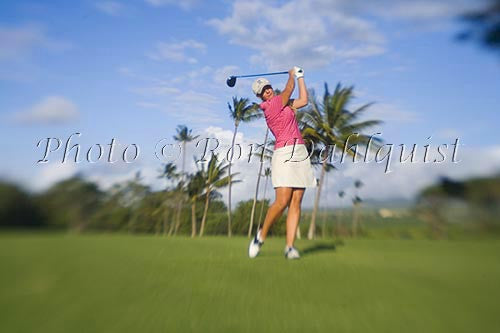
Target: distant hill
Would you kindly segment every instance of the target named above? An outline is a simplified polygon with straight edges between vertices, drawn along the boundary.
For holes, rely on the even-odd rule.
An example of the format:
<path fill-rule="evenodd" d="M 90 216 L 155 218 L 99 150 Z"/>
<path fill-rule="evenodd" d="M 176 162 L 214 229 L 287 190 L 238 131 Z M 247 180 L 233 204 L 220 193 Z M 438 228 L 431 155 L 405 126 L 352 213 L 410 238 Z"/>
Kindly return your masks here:
<path fill-rule="evenodd" d="M 436 198 L 460 200 L 470 204 L 494 207 L 500 205 L 500 174 L 492 177 L 471 178 L 463 181 L 457 181 L 443 176 L 438 184 L 425 188 L 418 197 L 419 201 L 432 198 Z"/>
<path fill-rule="evenodd" d="M 462 181 L 458 181 L 443 177 L 438 184 L 425 188 L 418 196 L 416 206 L 420 215 L 431 225 L 435 234 L 439 236 L 443 236 L 446 225 L 460 223 L 466 223 L 475 225 L 486 231 L 500 230 L 500 221 L 498 217 L 500 214 L 500 175 L 490 177 L 474 178 Z"/>

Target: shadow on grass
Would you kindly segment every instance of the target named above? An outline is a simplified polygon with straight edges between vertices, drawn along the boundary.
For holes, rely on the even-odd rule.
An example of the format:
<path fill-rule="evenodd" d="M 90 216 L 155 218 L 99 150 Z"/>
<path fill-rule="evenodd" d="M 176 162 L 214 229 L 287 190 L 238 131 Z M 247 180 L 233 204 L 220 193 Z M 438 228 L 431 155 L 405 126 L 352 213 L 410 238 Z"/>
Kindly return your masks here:
<path fill-rule="evenodd" d="M 331 251 L 335 251 L 338 245 L 343 245 L 343 243 L 341 242 L 334 242 L 332 243 L 321 243 L 308 247 L 301 251 L 302 256 L 303 255 L 308 255 L 313 254 L 319 252 Z"/>

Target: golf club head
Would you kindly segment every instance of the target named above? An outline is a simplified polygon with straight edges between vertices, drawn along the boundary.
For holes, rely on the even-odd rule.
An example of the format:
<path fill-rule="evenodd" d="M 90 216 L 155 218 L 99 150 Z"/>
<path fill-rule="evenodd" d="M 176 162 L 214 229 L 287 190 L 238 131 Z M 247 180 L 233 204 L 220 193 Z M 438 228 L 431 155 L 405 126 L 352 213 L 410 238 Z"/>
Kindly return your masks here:
<path fill-rule="evenodd" d="M 238 79 L 234 76 L 230 76 L 226 81 L 226 82 L 229 87 L 234 87 L 236 82 L 236 79 Z"/>

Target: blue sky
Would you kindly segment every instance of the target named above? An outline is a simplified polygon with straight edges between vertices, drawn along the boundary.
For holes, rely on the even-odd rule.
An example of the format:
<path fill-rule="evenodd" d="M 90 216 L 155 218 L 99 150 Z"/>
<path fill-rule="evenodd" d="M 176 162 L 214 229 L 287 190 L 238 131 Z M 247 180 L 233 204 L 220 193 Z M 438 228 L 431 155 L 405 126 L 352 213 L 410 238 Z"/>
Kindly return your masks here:
<path fill-rule="evenodd" d="M 452 144 L 457 136 L 463 144 L 460 163 L 424 164 L 396 167 L 396 171 L 387 175 L 380 171 L 381 165 L 348 166 L 331 176 L 332 193 L 350 185 L 355 178 L 365 178 L 364 196 L 374 198 L 411 197 L 442 174 L 458 178 L 490 174 L 500 169 L 499 115 L 500 67 L 498 56 L 472 43 L 457 43 L 453 37 L 465 26 L 455 19 L 456 15 L 482 2 L 478 1 L 421 1 L 381 0 L 377 2 L 308 0 L 304 1 L 176 1 L 162 0 L 96 1 L 21 1 L 0 3 L 0 130 L 2 138 L 0 145 L 4 160 L 0 169 L 0 176 L 36 190 L 45 188 L 54 182 L 80 171 L 105 187 L 128 178 L 140 169 L 146 182 L 157 188 L 164 185 L 155 178 L 161 163 L 154 156 L 154 145 L 162 138 L 172 139 L 178 124 L 185 124 L 201 137 L 212 135 L 229 145 L 233 126 L 228 116 L 227 103 L 235 94 L 256 101 L 250 92 L 251 79 L 239 80 L 235 89 L 225 86 L 225 78 L 232 74 L 247 74 L 286 69 L 294 65 L 304 66 L 307 85 L 321 95 L 324 81 L 333 89 L 337 82 L 355 86 L 356 105 L 376 101 L 365 116 L 385 121 L 380 130 L 386 142 L 396 144 Z M 64 141 L 75 131 L 83 134 L 77 140 L 84 154 L 92 144 L 108 144 L 113 137 L 121 144 L 137 144 L 141 149 L 140 159 L 130 164 L 85 163 L 61 165 L 61 150 L 55 153 L 51 162 L 43 165 L 37 164 L 44 151 L 35 144 L 43 138 L 56 137 Z M 249 198 L 255 183 L 256 164 L 240 163 L 235 166 L 244 181 L 235 187 L 236 200 Z M 265 130 L 264 119 L 254 123 L 242 125 L 238 139 L 243 144 L 262 140 Z M 273 86 L 282 87 L 286 77 L 272 77 Z"/>

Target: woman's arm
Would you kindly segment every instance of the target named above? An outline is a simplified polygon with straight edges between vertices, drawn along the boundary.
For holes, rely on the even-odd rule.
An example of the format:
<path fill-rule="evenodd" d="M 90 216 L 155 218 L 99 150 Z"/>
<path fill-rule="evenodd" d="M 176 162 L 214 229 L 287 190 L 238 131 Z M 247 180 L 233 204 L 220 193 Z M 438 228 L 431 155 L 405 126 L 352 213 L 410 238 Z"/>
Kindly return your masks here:
<path fill-rule="evenodd" d="M 294 100 L 292 106 L 293 108 L 298 109 L 307 105 L 308 103 L 308 94 L 304 79 L 305 78 L 301 77 L 297 79 L 299 88 L 299 98 Z"/>
<path fill-rule="evenodd" d="M 294 74 L 295 70 L 290 68 L 289 73 L 289 77 L 285 88 L 281 94 L 282 100 L 282 106 L 283 106 L 287 105 L 289 101 L 295 87 L 295 83 Z"/>

